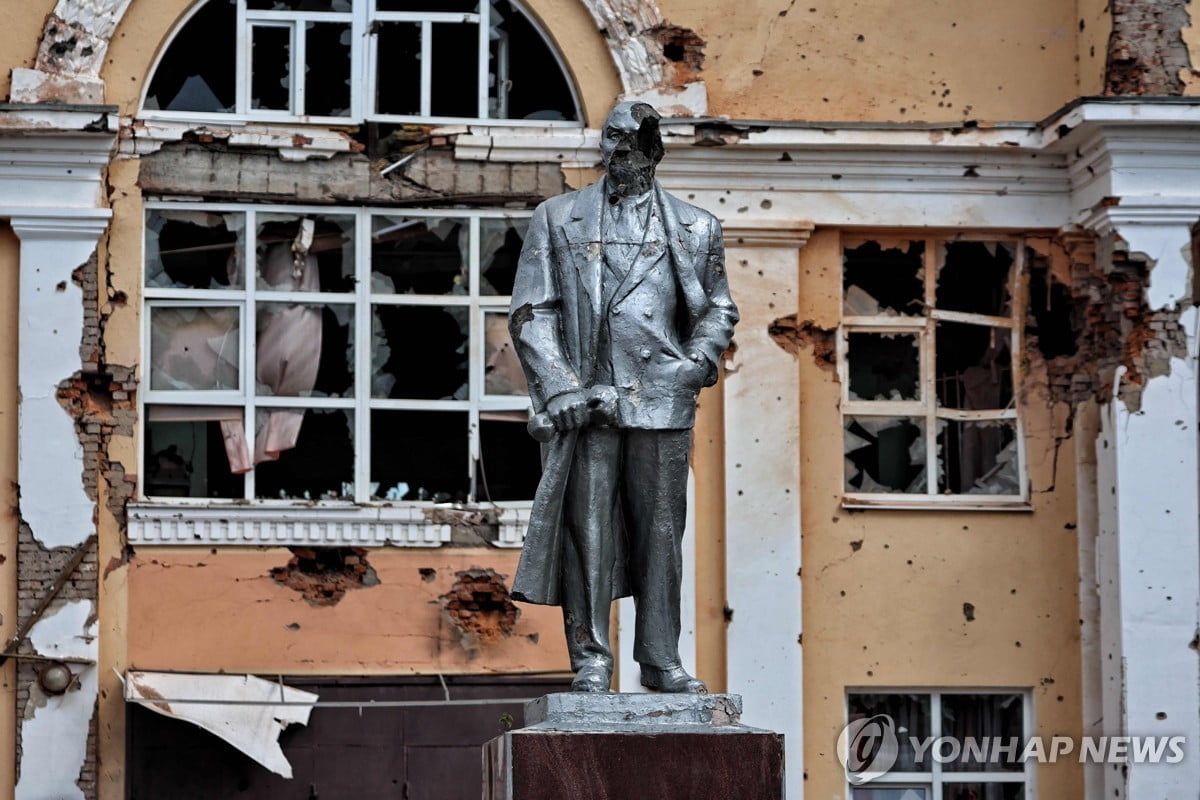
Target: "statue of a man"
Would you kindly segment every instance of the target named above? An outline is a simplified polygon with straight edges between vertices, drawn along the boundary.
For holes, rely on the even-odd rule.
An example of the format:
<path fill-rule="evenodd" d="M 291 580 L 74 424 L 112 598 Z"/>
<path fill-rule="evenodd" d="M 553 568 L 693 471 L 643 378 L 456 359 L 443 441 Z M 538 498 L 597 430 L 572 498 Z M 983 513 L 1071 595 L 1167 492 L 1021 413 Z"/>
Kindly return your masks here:
<path fill-rule="evenodd" d="M 575 691 L 609 692 L 613 662 L 608 636 L 611 601 L 632 594 L 636 602 L 635 659 L 640 663 L 642 685 L 666 692 L 706 692 L 705 684 L 685 671 L 678 652 L 687 473 L 697 394 L 717 381 L 719 360 L 729 344 L 739 314 L 728 290 L 721 225 L 711 214 L 669 195 L 653 177 L 664 152 L 657 111 L 643 102 L 621 102 L 604 123 L 600 148 L 607 174 L 596 184 L 544 201 L 534 212 L 519 261 L 510 314 L 510 331 L 527 378 L 536 414 L 529 431 L 544 442 L 543 472 L 512 594 L 521 601 L 562 606 Z"/>

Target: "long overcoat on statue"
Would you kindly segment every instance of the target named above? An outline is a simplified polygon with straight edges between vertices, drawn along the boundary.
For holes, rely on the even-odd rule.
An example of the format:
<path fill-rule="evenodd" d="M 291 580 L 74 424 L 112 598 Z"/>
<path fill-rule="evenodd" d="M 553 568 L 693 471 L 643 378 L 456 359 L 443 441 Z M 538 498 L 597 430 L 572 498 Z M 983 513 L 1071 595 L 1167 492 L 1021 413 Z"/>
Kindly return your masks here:
<path fill-rule="evenodd" d="M 677 318 L 661 321 L 678 350 L 677 362 L 696 352 L 709 366 L 704 386 L 717 381 L 717 365 L 728 346 L 739 315 L 728 290 L 721 226 L 713 215 L 671 196 L 656 181 L 653 200 L 665 237 L 665 248 L 637 257 L 605 308 L 601 306 L 604 244 L 601 238 L 605 181 L 545 201 L 533 213 L 519 261 L 510 310 L 510 332 L 527 377 L 535 413 L 543 412 L 549 400 L 562 393 L 592 387 L 601 323 L 651 274 L 662 277 L 661 269 L 672 271 L 679 298 Z M 563 504 L 578 431 L 566 431 L 543 446 L 543 474 L 536 494 L 512 594 L 517 600 L 550 605 L 560 604 L 564 535 Z M 676 388 L 677 382 L 661 376 L 656 381 L 620 383 L 616 388 L 622 408 L 633 410 L 618 417 L 637 418 L 629 427 L 690 428 L 694 421 L 695 390 Z M 612 577 L 613 598 L 631 595 L 623 531 L 614 531 L 618 565 Z M 675 392 L 675 396 L 661 396 L 664 390 Z"/>

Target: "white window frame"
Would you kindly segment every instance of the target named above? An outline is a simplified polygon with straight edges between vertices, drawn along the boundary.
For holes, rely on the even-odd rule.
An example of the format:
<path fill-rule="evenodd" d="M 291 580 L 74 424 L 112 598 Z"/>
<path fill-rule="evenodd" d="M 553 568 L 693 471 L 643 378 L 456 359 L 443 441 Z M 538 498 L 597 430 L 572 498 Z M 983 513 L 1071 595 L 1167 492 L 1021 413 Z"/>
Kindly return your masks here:
<path fill-rule="evenodd" d="M 584 127 L 579 93 L 563 58 L 539 22 L 516 0 L 510 0 L 514 10 L 524 16 L 538 33 L 555 60 L 571 94 L 577 120 L 517 120 L 489 116 L 489 76 L 491 3 L 481 0 L 479 12 L 401 12 L 376 10 L 376 0 L 354 0 L 351 12 L 247 9 L 246 0 L 238 0 L 235 39 L 236 75 L 236 98 L 233 112 L 187 112 L 144 108 L 151 81 L 144 82 L 139 117 L 149 119 L 239 122 L 281 122 L 346 126 L 369 122 L 453 125 L 486 122 L 522 127 Z M 436 24 L 469 24 L 478 26 L 477 117 L 436 116 L 432 114 L 432 26 Z M 350 110 L 347 116 L 303 115 L 306 99 L 306 23 L 311 23 L 349 23 L 351 35 L 350 94 Z M 375 108 L 379 38 L 375 23 L 408 22 L 422 26 L 421 109 L 417 115 L 379 114 Z M 291 31 L 291 109 L 284 111 L 251 108 L 252 26 L 288 27 Z M 177 34 L 206 3 L 200 1 L 182 19 L 173 32 Z M 497 85 L 498 113 L 507 112 L 507 90 Z M 149 74 L 153 78 L 163 57 L 174 39 L 174 34 L 161 49 Z M 507 69 L 497 69 L 496 84 L 507 81 Z M 500 51 L 507 51 L 507 42 L 501 42 Z"/>
<path fill-rule="evenodd" d="M 529 397 L 485 394 L 484 314 L 491 312 L 507 314 L 511 297 L 480 294 L 480 227 L 482 219 L 530 219 L 532 211 L 505 209 L 429 209 L 270 205 L 146 200 L 145 210 L 210 212 L 244 214 L 243 263 L 244 288 L 227 290 L 145 287 L 145 256 L 142 252 L 143 313 L 142 328 L 143 363 L 149 364 L 150 338 L 149 310 L 154 307 L 215 305 L 240 309 L 238 391 L 151 390 L 147 365 L 138 399 L 138 452 L 143 460 L 147 405 L 193 405 L 242 407 L 247 443 L 255 442 L 256 408 L 269 406 L 300 409 L 339 408 L 352 412 L 355 447 L 354 500 L 255 499 L 254 470 L 246 473 L 244 498 L 148 497 L 145 493 L 145 468 L 138 470 L 138 496 L 146 502 L 139 508 L 141 520 L 169 519 L 171 512 L 156 515 L 149 506 L 178 511 L 181 506 L 226 508 L 213 519 L 228 527 L 228 509 L 246 507 L 292 509 L 299 507 L 338 510 L 362 508 L 370 519 L 385 518 L 417 522 L 410 514 L 376 513 L 382 507 L 412 509 L 446 507 L 429 501 L 387 501 L 370 499 L 370 413 L 373 409 L 467 411 L 468 438 L 467 471 L 473 492 L 480 451 L 480 411 L 532 411 Z M 255 395 L 255 302 L 353 303 L 354 388 L 353 397 L 283 397 Z M 460 307 L 469 309 L 468 370 L 469 400 L 384 399 L 371 397 L 372 357 L 372 308 L 377 305 Z M 354 264 L 355 290 L 351 292 L 268 292 L 256 288 L 255 238 L 259 214 L 342 216 L 355 218 Z M 379 217 L 454 218 L 466 221 L 471 238 L 468 262 L 470 293 L 466 295 L 431 295 L 372 293 L 371 252 L 372 218 Z M 498 509 L 515 528 L 501 530 L 500 545 L 519 545 L 531 499 L 519 501 L 490 501 L 472 496 L 465 507 Z M 177 534 L 163 533 L 164 540 Z"/>
<path fill-rule="evenodd" d="M 944 783 L 1021 783 L 1025 789 L 1025 800 L 1037 800 L 1036 761 L 1025 761 L 1021 771 L 989 772 L 944 771 L 940 763 L 927 752 L 930 768 L 929 772 L 905 772 L 891 771 L 873 779 L 861 788 L 911 788 L 927 790 L 928 800 L 942 800 Z M 880 695 L 894 694 L 907 695 L 928 695 L 930 699 L 930 735 L 935 741 L 942 736 L 942 698 L 949 695 L 1019 695 L 1022 699 L 1022 737 L 1027 743 L 1036 733 L 1032 692 L 1029 688 L 961 687 L 887 687 L 859 686 L 846 689 L 843 703 L 844 725 L 849 724 L 849 695 L 865 694 Z M 854 787 L 847 782 L 845 798 L 852 800 Z"/>
<path fill-rule="evenodd" d="M 933 233 L 915 232 L 843 233 L 839 247 L 839 303 L 844 296 L 844 252 L 847 245 L 868 242 L 924 241 L 922 314 L 857 316 L 841 313 L 837 336 L 837 368 L 841 391 L 840 409 L 843 432 L 848 417 L 921 418 L 924 422 L 926 489 L 925 493 L 888 493 L 848 491 L 843 457 L 842 506 L 848 508 L 956 508 L 966 510 L 1031 510 L 1024 422 L 1019 410 L 1023 344 L 1022 331 L 1026 302 L 1020 290 L 1025 269 L 1025 238 L 1020 236 L 992 234 Z M 1013 388 L 1011 403 L 1004 410 L 974 410 L 945 408 L 938 405 L 936 379 L 936 326 L 939 321 L 1009 329 Z M 1013 421 L 1017 446 L 1019 495 L 961 494 L 938 494 L 938 420 L 968 422 Z M 973 242 L 1009 243 L 1014 249 L 1014 262 L 1009 272 L 1010 316 L 994 316 L 936 309 L 937 279 L 945 242 Z M 850 333 L 892 333 L 916 335 L 919 344 L 920 400 L 863 400 L 850 398 L 849 339 Z"/>

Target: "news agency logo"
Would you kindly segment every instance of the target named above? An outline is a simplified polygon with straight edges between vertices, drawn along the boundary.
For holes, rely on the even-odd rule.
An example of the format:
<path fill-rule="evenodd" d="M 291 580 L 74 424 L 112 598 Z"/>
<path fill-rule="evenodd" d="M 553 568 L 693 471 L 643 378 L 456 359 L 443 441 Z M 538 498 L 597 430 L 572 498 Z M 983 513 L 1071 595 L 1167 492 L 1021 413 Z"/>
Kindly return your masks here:
<path fill-rule="evenodd" d="M 862 785 L 887 773 L 894 765 L 897 759 L 899 748 L 894 720 L 888 715 L 882 714 L 852 721 L 840 733 L 837 742 L 837 753 L 844 768 L 847 779 L 851 785 Z"/>
<path fill-rule="evenodd" d="M 934 737 L 909 736 L 904 743 L 911 749 L 906 757 L 918 771 L 926 771 L 929 761 L 942 765 L 954 763 L 976 767 L 983 765 L 1019 765 L 1031 762 L 1042 764 L 1074 759 L 1083 764 L 1177 764 L 1185 760 L 1186 736 L 1109 736 L 1076 738 L 1059 736 L 1028 738 L 992 736 L 956 738 L 948 736 Z M 850 785 L 861 785 L 887 774 L 897 763 L 900 743 L 895 722 L 890 715 L 881 714 L 851 721 L 838 736 L 836 750 Z"/>

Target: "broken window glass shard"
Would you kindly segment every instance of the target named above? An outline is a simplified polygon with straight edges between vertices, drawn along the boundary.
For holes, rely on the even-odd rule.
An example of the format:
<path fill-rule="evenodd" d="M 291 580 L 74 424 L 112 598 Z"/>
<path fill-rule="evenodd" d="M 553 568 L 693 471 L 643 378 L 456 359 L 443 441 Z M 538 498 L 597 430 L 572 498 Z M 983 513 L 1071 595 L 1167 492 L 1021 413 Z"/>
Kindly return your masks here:
<path fill-rule="evenodd" d="M 372 291 L 379 293 L 442 295 L 468 295 L 469 231 L 467 220 L 459 218 L 376 216 L 373 221 L 372 252 Z"/>
<path fill-rule="evenodd" d="M 498 395 L 527 397 L 529 393 L 525 376 L 511 339 L 508 327 L 508 316 L 506 312 L 490 312 L 485 314 L 484 337 L 485 346 L 484 361 L 484 392 L 488 395 Z"/>
<path fill-rule="evenodd" d="M 353 413 L 346 409 L 260 409 L 256 410 L 255 471 L 255 496 L 262 499 L 333 500 L 351 500 L 354 492 L 354 460 Z"/>
<path fill-rule="evenodd" d="M 354 240 L 355 218 L 347 215 L 298 215 L 269 213 L 258 215 L 256 250 L 257 256 L 257 286 L 260 290 L 349 293 L 354 291 Z"/>
<path fill-rule="evenodd" d="M 227 457 L 223 430 L 228 425 L 242 426 L 242 409 L 199 406 L 155 406 L 147 406 L 144 438 L 145 494 L 150 497 L 241 498 L 245 495 L 243 474 L 235 474 Z"/>
<path fill-rule="evenodd" d="M 236 212 L 220 213 L 152 209 L 147 211 L 145 231 L 145 254 L 146 286 L 154 288 L 226 289 L 241 288 L 243 279 L 242 254 L 243 249 L 244 215 Z"/>
<path fill-rule="evenodd" d="M 514 419 L 487 419 L 481 413 L 480 432 L 480 462 L 476 472 L 476 500 L 491 502 L 532 500 L 541 475 L 541 447 L 528 434 L 526 428 L 527 415 L 519 411 Z"/>
<path fill-rule="evenodd" d="M 371 414 L 371 444 L 370 481 L 374 489 L 373 500 L 392 499 L 443 502 L 467 502 L 470 487 L 468 468 L 468 413 L 456 411 L 427 411 L 373 410 Z"/>
<path fill-rule="evenodd" d="M 240 319 L 237 307 L 213 306 L 173 306 L 153 306 L 149 309 L 150 325 L 150 388 L 154 390 L 184 390 L 189 391 L 238 390 L 240 354 L 239 347 Z"/>
<path fill-rule="evenodd" d="M 412 22 L 379 22 L 374 27 L 377 39 L 377 53 L 375 110 L 379 114 L 409 116 L 418 116 L 421 112 L 421 24 Z"/>
<path fill-rule="evenodd" d="M 1014 244 L 1006 242 L 959 241 L 945 243 L 941 256 L 941 265 L 936 278 L 936 305 L 938 309 L 994 316 L 1008 316 L 1011 312 L 1010 273 L 1014 260 Z"/>
<path fill-rule="evenodd" d="M 527 15 L 505 0 L 492 3 L 491 57 L 492 61 L 491 95 L 490 102 L 494 116 L 511 119 L 578 120 L 572 91 L 555 55 Z"/>
<path fill-rule="evenodd" d="M 200 7 L 172 40 L 155 71 L 148 90 L 144 108 L 151 110 L 228 113 L 234 110 L 236 99 L 236 59 L 213 57 L 213 42 L 234 42 L 237 23 L 236 0 L 211 0 Z"/>
<path fill-rule="evenodd" d="M 253 109 L 284 111 L 291 111 L 292 82 L 291 75 L 291 40 L 293 28 L 290 24 L 280 25 L 251 25 L 251 105 Z"/>
<path fill-rule="evenodd" d="M 300 304 L 259 302 L 257 306 L 256 370 L 259 396 L 316 397 L 348 397 L 353 395 L 353 307 L 348 304 Z"/>
<path fill-rule="evenodd" d="M 479 11 L 479 0 L 376 0 L 376 6 L 379 11 L 417 12 L 430 12 L 473 13 Z"/>
<path fill-rule="evenodd" d="M 941 407 L 959 409 L 996 410 L 1008 408 L 1013 401 L 1013 386 L 1011 340 L 1011 331 L 1007 328 L 939 321 L 936 327 L 935 348 L 937 399 Z"/>
<path fill-rule="evenodd" d="M 377 305 L 373 309 L 373 329 L 372 384 L 376 397 L 412 399 L 431 399 L 468 400 L 468 363 L 467 346 L 469 334 L 470 310 L 468 306 L 433 307 L 429 306 Z M 377 393 L 386 386 L 387 394 Z"/>
<path fill-rule="evenodd" d="M 350 115 L 351 99 L 351 25 L 347 23 L 324 23 L 306 22 L 305 27 L 306 51 L 305 113 L 312 116 L 346 117 Z"/>
<path fill-rule="evenodd" d="M 967 422 L 955 420 L 939 420 L 938 446 L 942 461 L 939 473 L 939 492 L 945 494 L 1020 495 L 1018 452 L 1015 420 L 991 420 Z"/>
<path fill-rule="evenodd" d="M 925 245 L 923 241 L 899 241 L 893 242 L 868 241 L 843 250 L 843 268 L 844 314 L 855 316 L 888 315 L 920 315 L 924 308 L 924 277 L 923 260 Z"/>
<path fill-rule="evenodd" d="M 482 218 L 480 222 L 480 294 L 490 296 L 511 296 L 518 261 L 529 223 L 528 218 Z"/>
<path fill-rule="evenodd" d="M 917 334 L 850 332 L 848 336 L 848 348 L 849 396 L 851 400 L 887 401 L 920 400 L 920 338 Z"/>
<path fill-rule="evenodd" d="M 858 416 L 845 419 L 844 432 L 846 490 L 850 492 L 875 493 L 924 493 L 926 489 L 926 458 L 924 438 L 925 421 L 920 418 L 895 418 Z"/>
<path fill-rule="evenodd" d="M 476 118 L 480 116 L 479 101 L 479 24 L 449 23 L 436 22 L 432 26 L 431 114 L 437 117 L 464 118 Z"/>

